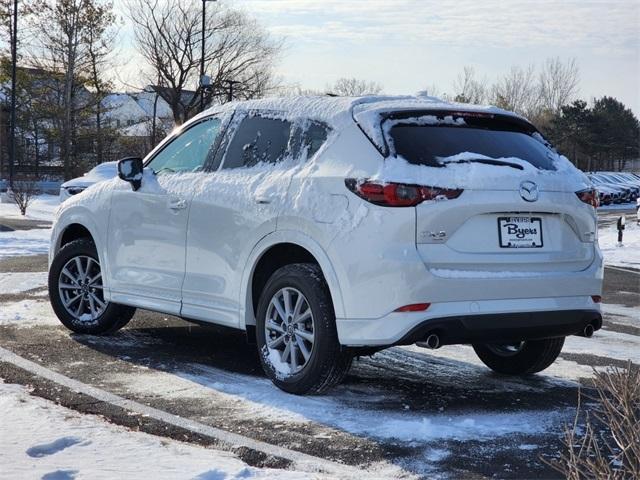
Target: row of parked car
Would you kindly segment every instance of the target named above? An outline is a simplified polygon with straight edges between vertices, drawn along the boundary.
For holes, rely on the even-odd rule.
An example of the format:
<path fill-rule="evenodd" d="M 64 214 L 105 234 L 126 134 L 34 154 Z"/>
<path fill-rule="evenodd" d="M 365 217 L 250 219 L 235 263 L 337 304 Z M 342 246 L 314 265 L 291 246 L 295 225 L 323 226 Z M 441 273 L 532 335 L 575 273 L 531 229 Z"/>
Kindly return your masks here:
<path fill-rule="evenodd" d="M 587 174 L 599 193 L 600 205 L 620 204 L 634 202 L 640 197 L 640 175 L 635 173 L 617 172 L 597 172 Z"/>

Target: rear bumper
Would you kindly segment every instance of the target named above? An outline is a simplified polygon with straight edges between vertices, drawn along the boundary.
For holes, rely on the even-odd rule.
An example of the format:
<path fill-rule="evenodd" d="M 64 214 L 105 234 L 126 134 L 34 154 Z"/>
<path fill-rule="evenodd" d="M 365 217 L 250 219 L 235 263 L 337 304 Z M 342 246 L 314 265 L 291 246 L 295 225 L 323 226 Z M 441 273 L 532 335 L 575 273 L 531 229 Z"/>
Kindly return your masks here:
<path fill-rule="evenodd" d="M 581 334 L 587 325 L 591 325 L 595 331 L 602 327 L 602 317 L 600 312 L 596 310 L 561 310 L 563 311 L 523 312 L 504 314 L 464 315 L 466 316 L 428 319 L 411 330 L 395 344 L 400 345 L 405 345 L 427 340 L 428 335 L 437 334 L 441 345 L 480 343 L 504 343 L 525 340 L 535 340 Z"/>
<path fill-rule="evenodd" d="M 394 312 L 376 319 L 336 319 L 339 341 L 344 346 L 378 346 L 382 347 L 401 344 L 409 344 L 424 340 L 431 333 L 438 334 L 441 344 L 485 343 L 540 339 L 580 334 L 589 323 L 597 330 L 601 327 L 602 321 L 599 304 L 593 302 L 591 296 L 528 298 L 435 303 L 423 312 Z"/>

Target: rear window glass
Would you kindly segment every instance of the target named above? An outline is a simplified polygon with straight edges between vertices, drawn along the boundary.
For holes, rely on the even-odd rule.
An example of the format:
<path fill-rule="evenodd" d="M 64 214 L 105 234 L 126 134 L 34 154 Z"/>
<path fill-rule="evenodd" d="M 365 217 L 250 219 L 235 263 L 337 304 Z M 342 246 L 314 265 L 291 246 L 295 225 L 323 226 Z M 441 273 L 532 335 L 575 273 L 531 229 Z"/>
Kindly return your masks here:
<path fill-rule="evenodd" d="M 256 116 L 251 116 L 243 119 L 231 141 L 225 155 L 223 169 L 229 169 L 243 167 L 250 167 L 262 162 L 269 163 L 276 163 L 284 159 L 288 153 L 288 148 L 291 131 L 291 123 L 287 121 Z"/>
<path fill-rule="evenodd" d="M 546 170 L 555 170 L 554 161 L 556 153 L 541 141 L 533 137 L 532 133 L 512 123 L 489 118 L 475 118 L 453 119 L 449 116 L 442 118 L 429 117 L 433 121 L 423 122 L 420 118 L 410 119 L 387 119 L 383 125 L 383 129 L 388 132 L 387 137 L 392 155 L 401 156 L 411 164 L 442 168 L 448 162 L 463 163 L 477 161 L 484 163 L 491 163 L 491 159 L 500 159 L 517 158 L 528 162 L 539 169 Z M 479 155 L 474 159 L 473 154 Z"/>

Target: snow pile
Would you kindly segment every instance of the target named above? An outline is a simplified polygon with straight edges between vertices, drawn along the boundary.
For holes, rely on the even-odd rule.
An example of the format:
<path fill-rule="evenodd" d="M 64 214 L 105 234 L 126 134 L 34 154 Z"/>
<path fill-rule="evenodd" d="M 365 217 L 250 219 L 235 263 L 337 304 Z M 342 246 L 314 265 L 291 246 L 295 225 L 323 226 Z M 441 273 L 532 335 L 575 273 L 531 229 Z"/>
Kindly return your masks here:
<path fill-rule="evenodd" d="M 13 294 L 22 293 L 30 290 L 47 286 L 48 276 L 47 272 L 8 272 L 6 273 L 0 273 L 0 294 Z"/>
<path fill-rule="evenodd" d="M 635 216 L 630 216 L 627 221 L 623 236 L 623 245 L 619 246 L 617 240 L 617 227 L 615 223 L 600 228 L 598 233 L 599 237 L 598 241 L 604 257 L 605 264 L 640 269 L 640 225 L 636 224 L 635 220 Z"/>
<path fill-rule="evenodd" d="M 150 478 L 175 479 L 239 479 L 243 478 L 308 479 L 310 474 L 270 469 L 260 469 L 248 466 L 233 454 L 208 448 L 194 446 L 112 425 L 94 416 L 82 415 L 43 399 L 30 396 L 23 386 L 0 384 L 0 408 L 3 413 L 2 429 L 6 433 L 0 436 L 0 461 L 4 474 L 16 478 L 85 478 L 110 480 L 114 478 L 138 478 L 142 472 Z"/>
<path fill-rule="evenodd" d="M 35 220 L 51 221 L 54 215 L 55 210 L 59 204 L 59 197 L 56 195 L 49 195 L 43 194 L 33 198 L 27 209 L 26 215 L 22 216 L 19 209 L 16 204 L 12 202 L 8 203 L 0 203 L 0 218 L 15 218 Z"/>
<path fill-rule="evenodd" d="M 32 229 L 30 230 L 0 231 L 0 260 L 7 257 L 46 254 L 49 248 L 51 233 L 51 229 Z"/>

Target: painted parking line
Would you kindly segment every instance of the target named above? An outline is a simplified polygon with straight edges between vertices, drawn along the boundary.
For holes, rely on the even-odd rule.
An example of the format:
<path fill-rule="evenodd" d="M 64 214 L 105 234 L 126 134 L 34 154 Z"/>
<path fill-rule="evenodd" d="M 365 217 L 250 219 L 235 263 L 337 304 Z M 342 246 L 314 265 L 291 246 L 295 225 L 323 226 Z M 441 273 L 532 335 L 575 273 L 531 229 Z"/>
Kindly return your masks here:
<path fill-rule="evenodd" d="M 9 363 L 38 376 L 79 393 L 86 395 L 100 401 L 140 414 L 218 441 L 229 446 L 241 446 L 269 455 L 286 459 L 292 462 L 295 469 L 316 473 L 326 473 L 338 475 L 342 478 L 360 478 L 364 471 L 355 467 L 342 464 L 260 441 L 238 434 L 226 431 L 160 410 L 83 383 L 54 371 L 20 356 L 0 346 L 0 361 Z M 372 478 L 368 472 L 368 478 Z"/>

